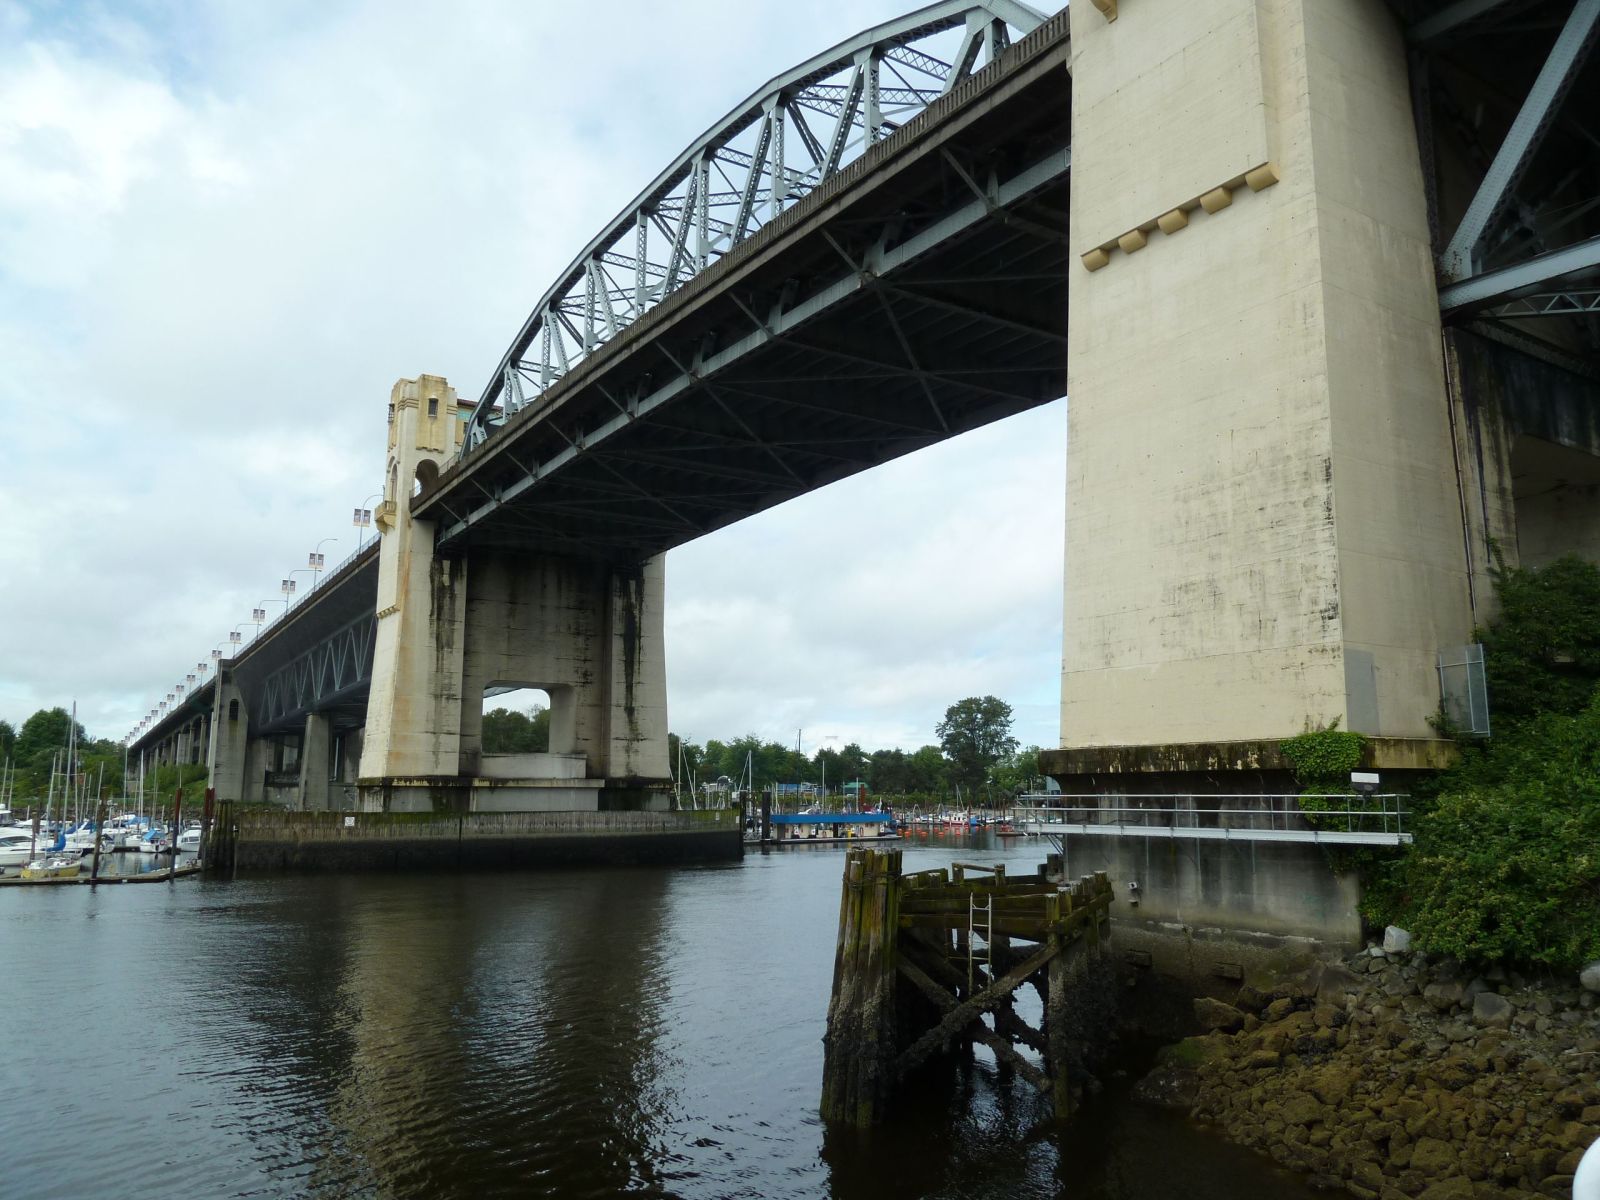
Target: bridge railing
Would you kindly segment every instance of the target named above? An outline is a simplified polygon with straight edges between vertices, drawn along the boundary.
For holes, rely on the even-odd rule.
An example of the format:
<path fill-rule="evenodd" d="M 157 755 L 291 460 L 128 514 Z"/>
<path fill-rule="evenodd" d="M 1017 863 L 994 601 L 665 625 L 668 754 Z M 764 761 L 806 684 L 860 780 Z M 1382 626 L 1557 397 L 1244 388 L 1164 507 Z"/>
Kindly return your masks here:
<path fill-rule="evenodd" d="M 314 577 L 311 587 L 299 594 L 279 611 L 262 624 L 254 637 L 236 654 L 235 659 L 246 655 L 295 610 L 320 591 L 329 587 L 349 574 L 377 554 L 381 538 L 376 537 L 371 541 L 353 551 L 334 567 L 321 572 Z"/>
<path fill-rule="evenodd" d="M 1409 796 L 1401 794 L 1304 793 L 1289 795 L 1250 794 L 1177 796 L 1169 794 L 1082 796 L 1052 794 L 1025 795 L 1008 813 L 1009 820 L 1028 832 L 1047 834 L 1080 833 L 1183 837 L 1236 837 L 1240 840 L 1276 840 L 1398 844 L 1411 841 Z"/>

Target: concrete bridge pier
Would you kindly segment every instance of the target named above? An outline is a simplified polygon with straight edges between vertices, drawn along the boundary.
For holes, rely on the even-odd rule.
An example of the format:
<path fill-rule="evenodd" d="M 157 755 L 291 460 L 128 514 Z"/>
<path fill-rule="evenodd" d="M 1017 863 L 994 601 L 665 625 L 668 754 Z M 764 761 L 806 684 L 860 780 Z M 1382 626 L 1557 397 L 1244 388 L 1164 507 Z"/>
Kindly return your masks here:
<path fill-rule="evenodd" d="M 426 375 L 397 383 L 391 394 L 386 492 L 374 516 L 380 532 L 376 641 L 359 776 L 360 806 L 369 811 L 514 811 L 665 807 L 668 778 L 661 558 L 631 566 L 499 548 L 474 548 L 454 558 L 434 554 L 434 523 L 412 519 L 409 502 L 414 485 L 430 483 L 459 447 L 464 407 L 444 378 Z M 542 755 L 489 757 L 481 751 L 482 694 L 491 686 L 543 687 L 552 698 L 551 753 Z"/>
<path fill-rule="evenodd" d="M 1382 0 L 1327 4 L 1302 0 L 1139 0 L 1108 21 L 1094 5 L 1072 5 L 1073 168 L 1069 434 L 1062 744 L 1045 766 L 1069 791 L 1287 791 L 1279 740 L 1333 723 L 1371 737 L 1374 766 L 1394 773 L 1441 764 L 1448 751 L 1428 723 L 1440 706 L 1437 653 L 1468 642 L 1474 625 L 1425 195 L 1409 90 L 1404 33 Z"/>
<path fill-rule="evenodd" d="M 299 761 L 299 807 L 301 811 L 324 811 L 329 809 L 332 741 L 330 721 L 326 715 L 314 712 L 307 714 L 301 741 Z"/>
<path fill-rule="evenodd" d="M 210 784 L 219 800 L 244 800 L 250 742 L 248 713 L 241 693 L 233 679 L 230 662 L 218 663 L 208 754 Z"/>

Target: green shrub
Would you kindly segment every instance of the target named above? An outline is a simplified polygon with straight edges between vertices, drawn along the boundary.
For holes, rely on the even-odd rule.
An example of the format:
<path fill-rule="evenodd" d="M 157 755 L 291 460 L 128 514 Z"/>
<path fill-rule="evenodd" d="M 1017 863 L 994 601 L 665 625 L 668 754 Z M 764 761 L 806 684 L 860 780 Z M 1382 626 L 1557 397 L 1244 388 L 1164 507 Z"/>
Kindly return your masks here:
<path fill-rule="evenodd" d="M 1503 962 L 1571 969 L 1600 957 L 1600 567 L 1569 556 L 1541 568 L 1500 569 L 1495 576 L 1502 613 L 1482 638 L 1494 734 L 1488 741 L 1465 741 L 1458 764 L 1435 778 L 1415 823 L 1415 843 L 1401 859 L 1371 873 L 1362 908 L 1371 920 L 1405 925 L 1420 948 L 1474 962 Z"/>
<path fill-rule="evenodd" d="M 1496 739 L 1492 749 L 1473 752 L 1448 776 L 1431 811 L 1417 821 L 1415 846 L 1372 896 L 1376 912 L 1407 926 L 1421 948 L 1471 961 L 1524 963 L 1571 969 L 1600 957 L 1600 696 L 1576 717 L 1553 712 Z"/>

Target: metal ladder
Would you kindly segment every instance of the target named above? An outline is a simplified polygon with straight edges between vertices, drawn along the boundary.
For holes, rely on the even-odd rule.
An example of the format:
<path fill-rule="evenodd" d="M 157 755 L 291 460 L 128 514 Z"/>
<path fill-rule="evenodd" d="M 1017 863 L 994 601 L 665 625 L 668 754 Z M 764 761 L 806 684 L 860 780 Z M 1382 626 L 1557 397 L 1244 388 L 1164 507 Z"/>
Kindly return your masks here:
<path fill-rule="evenodd" d="M 977 905 L 978 894 L 969 892 L 969 916 L 967 932 L 967 983 L 969 997 L 973 991 L 974 981 L 974 964 L 979 961 L 990 969 L 992 975 L 992 948 L 993 892 L 984 895 L 985 904 L 981 906 Z M 983 948 L 980 954 L 976 947 L 976 934 L 981 932 L 983 939 Z"/>

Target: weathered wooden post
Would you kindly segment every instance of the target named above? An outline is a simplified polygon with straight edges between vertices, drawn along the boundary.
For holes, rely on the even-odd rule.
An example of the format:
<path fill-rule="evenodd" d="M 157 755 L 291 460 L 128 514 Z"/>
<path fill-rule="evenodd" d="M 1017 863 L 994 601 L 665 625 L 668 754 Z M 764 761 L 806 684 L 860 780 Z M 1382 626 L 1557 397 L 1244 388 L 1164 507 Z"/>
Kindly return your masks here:
<path fill-rule="evenodd" d="M 876 1122 L 893 1082 L 896 1047 L 894 998 L 901 857 L 900 850 L 852 849 L 848 853 L 843 884 L 833 983 L 827 1022 L 821 1111 L 823 1118 L 865 1128 Z"/>
<path fill-rule="evenodd" d="M 1070 1117 L 1072 1110 L 1067 1014 L 1069 1001 L 1068 990 L 1067 944 L 1065 926 L 1071 912 L 1072 902 L 1070 893 L 1057 893 L 1046 897 L 1045 922 L 1048 929 L 1048 944 L 1053 951 L 1047 965 L 1047 990 L 1045 1006 L 1046 1060 L 1051 1083 L 1054 1114 L 1059 1120 Z"/>
<path fill-rule="evenodd" d="M 97 886 L 99 875 L 103 840 L 107 816 L 107 803 L 102 799 L 97 810 L 95 824 L 95 839 L 91 872 L 91 888 Z"/>

